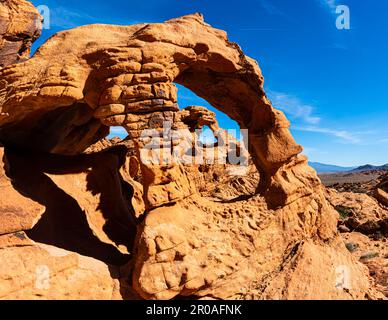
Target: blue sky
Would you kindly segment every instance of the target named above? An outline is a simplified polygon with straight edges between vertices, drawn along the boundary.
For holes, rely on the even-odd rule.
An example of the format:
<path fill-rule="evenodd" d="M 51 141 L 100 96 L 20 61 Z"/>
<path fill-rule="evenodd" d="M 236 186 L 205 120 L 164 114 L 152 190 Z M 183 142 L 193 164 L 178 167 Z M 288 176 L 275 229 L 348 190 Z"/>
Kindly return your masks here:
<path fill-rule="evenodd" d="M 265 88 L 275 107 L 284 111 L 292 123 L 292 132 L 298 143 L 302 144 L 311 161 L 350 166 L 366 164 L 382 164 L 388 162 L 388 40 L 388 20 L 386 16 L 388 9 L 388 0 L 297 0 L 243 0 L 237 1 L 205 0 L 153 0 L 137 1 L 115 0 L 106 1 L 44 0 L 34 0 L 34 5 L 47 5 L 51 13 L 51 26 L 35 44 L 34 48 L 40 46 L 49 36 L 58 31 L 92 23 L 129 24 L 144 22 L 160 22 L 175 17 L 196 12 L 203 13 L 207 22 L 213 26 L 227 31 L 230 39 L 240 44 L 245 53 L 258 61 L 265 77 Z M 338 30 L 335 23 L 338 16 L 334 8 L 342 3 L 350 8 L 350 30 Z M 182 108 L 188 105 L 209 105 L 184 88 L 179 87 L 179 103 Z M 222 127 L 236 129 L 236 124 L 223 114 L 217 111 L 218 119 Z M 112 134 L 121 132 L 113 128 Z"/>

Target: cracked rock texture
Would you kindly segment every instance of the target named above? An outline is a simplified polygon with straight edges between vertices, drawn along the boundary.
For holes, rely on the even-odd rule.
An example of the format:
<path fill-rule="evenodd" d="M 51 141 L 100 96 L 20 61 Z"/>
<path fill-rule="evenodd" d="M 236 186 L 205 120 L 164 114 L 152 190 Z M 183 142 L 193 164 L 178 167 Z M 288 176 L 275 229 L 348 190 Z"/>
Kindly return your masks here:
<path fill-rule="evenodd" d="M 366 266 L 350 253 L 337 230 L 338 213 L 327 199 L 327 193 L 289 132 L 289 123 L 283 113 L 273 108 L 263 89 L 263 77 L 257 62 L 246 56 L 238 45 L 229 41 L 225 32 L 210 27 L 199 13 L 160 23 L 128 26 L 90 25 L 58 33 L 48 40 L 31 59 L 18 63 L 39 31 L 33 27 L 37 17 L 32 5 L 20 0 L 0 1 L 0 15 L 13 17 L 11 25 L 20 20 L 25 50 L 9 50 L 3 36 L 0 45 L 0 61 L 6 61 L 0 71 L 0 255 L 2 263 L 0 270 L 0 299 L 170 299 L 182 297 L 224 299 L 384 299 Z M 197 130 L 207 126 L 218 136 L 215 146 L 200 148 L 206 159 L 213 150 L 219 158 L 235 145 L 248 167 L 231 164 L 187 164 L 174 159 L 168 163 L 143 161 L 151 154 L 147 147 L 151 133 L 158 151 L 169 150 L 162 160 L 177 154 L 193 157 L 189 150 Z M 247 151 L 242 144 L 229 136 L 220 128 L 213 113 L 203 107 L 191 106 L 181 110 L 178 105 L 175 83 L 182 84 L 237 121 L 241 128 L 250 130 Z M 105 139 L 111 126 L 121 126 L 129 132 L 127 140 L 111 142 Z M 175 149 L 189 140 L 184 148 Z"/>
<path fill-rule="evenodd" d="M 23 232 L 19 232 L 0 236 L 0 257 L 2 264 L 0 271 L 0 299 L 56 299 L 60 300 L 67 299 L 117 299 L 121 298 L 119 290 L 118 271 L 100 261 L 55 247 L 37 243 L 31 240 Z"/>
<path fill-rule="evenodd" d="M 35 7 L 30 2 L 22 0 L 0 0 L 0 68 L 14 63 L 23 61 L 29 58 L 30 54 L 30 47 L 33 41 L 39 37 L 42 25 L 41 17 Z"/>
<path fill-rule="evenodd" d="M 388 252 L 387 248 L 388 224 L 388 207 L 380 203 L 374 198 L 366 194 L 360 194 L 349 192 L 338 192 L 329 188 L 327 195 L 329 200 L 340 214 L 339 227 L 347 249 L 358 260 L 368 267 L 369 273 L 373 280 L 378 291 L 388 297 Z M 381 183 L 384 179 L 379 178 Z"/>

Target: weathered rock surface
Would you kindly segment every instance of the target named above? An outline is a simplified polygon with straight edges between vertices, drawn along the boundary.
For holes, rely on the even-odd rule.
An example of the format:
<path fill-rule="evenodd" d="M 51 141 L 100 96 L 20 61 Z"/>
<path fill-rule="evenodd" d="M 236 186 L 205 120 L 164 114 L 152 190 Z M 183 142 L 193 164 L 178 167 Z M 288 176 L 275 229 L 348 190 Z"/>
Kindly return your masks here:
<path fill-rule="evenodd" d="M 6 234 L 18 231 L 31 229 L 38 221 L 45 210 L 44 207 L 37 202 L 26 196 L 16 191 L 9 176 L 9 162 L 4 152 L 4 148 L 0 146 L 0 195 L 1 193 L 0 202 L 0 215 L 1 219 L 0 228 L 0 235 Z"/>
<path fill-rule="evenodd" d="M 376 188 L 374 192 L 374 197 L 382 204 L 388 207 L 388 193 L 383 190 L 379 188 Z"/>
<path fill-rule="evenodd" d="M 170 299 L 179 295 L 186 296 L 210 297 L 220 299 L 362 299 L 379 295 L 372 290 L 366 275 L 367 269 L 353 259 L 342 241 L 332 233 L 333 227 L 327 219 L 335 219 L 317 214 L 314 202 L 307 206 L 303 214 L 296 209 L 304 203 L 294 203 L 292 207 L 275 212 L 269 211 L 262 199 L 257 198 L 241 201 L 231 205 L 216 203 L 199 198 L 172 208 L 159 208 L 147 215 L 140 235 L 133 278 L 135 289 L 146 299 Z M 352 280 L 344 288 L 337 285 L 339 268 L 345 268 Z M 300 239 L 300 234 L 304 234 L 309 240 Z"/>
<path fill-rule="evenodd" d="M 355 258 L 367 266 L 369 270 L 370 275 L 374 280 L 376 289 L 388 298 L 388 274 L 387 270 L 388 262 L 387 240 L 388 232 L 388 211 L 386 207 L 381 205 L 376 199 L 366 194 L 359 194 L 348 192 L 339 192 L 328 189 L 328 199 L 335 207 L 340 214 L 339 228 L 342 232 L 341 235 L 345 242 L 347 248 Z"/>
<path fill-rule="evenodd" d="M 388 173 L 385 174 L 379 177 L 379 185 L 378 183 L 377 188 L 379 188 L 384 191 L 387 192 L 388 192 Z"/>
<path fill-rule="evenodd" d="M 385 238 L 374 239 L 358 232 L 353 232 L 349 233 L 343 233 L 342 236 L 348 249 L 354 257 L 368 267 L 370 276 L 374 279 L 374 285 L 376 289 L 388 298 L 388 249 L 386 236 Z"/>
<path fill-rule="evenodd" d="M 39 37 L 41 29 L 41 21 L 42 19 L 35 7 L 30 2 L 22 0 L 0 0 L 0 68 L 18 62 L 28 59 L 30 55 L 30 47 L 32 42 Z"/>
<path fill-rule="evenodd" d="M 19 232 L 0 236 L 0 257 L 2 264 L 0 271 L 0 299 L 56 299 L 60 300 L 71 299 L 122 299 L 118 277 L 119 273 L 117 268 L 111 267 L 98 260 L 84 256 L 55 247 L 36 243 L 28 239 L 24 232 Z"/>
<path fill-rule="evenodd" d="M 30 60 L 0 69 L 0 140 L 3 144 L 0 177 L 2 192 L 0 219 L 3 230 L 0 237 L 0 256 L 5 265 L 0 272 L 0 298 L 94 299 L 130 298 L 167 299 L 184 296 L 221 299 L 374 299 L 383 297 L 374 287 L 367 269 L 346 248 L 337 231 L 338 214 L 327 201 L 323 186 L 289 132 L 289 122 L 282 113 L 273 108 L 263 89 L 263 78 L 257 62 L 245 56 L 237 45 L 229 41 L 225 32 L 213 28 L 204 22 L 202 16 L 196 14 L 161 23 L 129 26 L 90 25 L 59 33 L 48 40 Z M 213 113 L 201 106 L 178 110 L 175 82 L 182 84 L 237 121 L 242 128 L 249 129 L 249 152 L 255 168 L 247 168 L 250 177 L 236 178 L 236 166 L 186 165 L 179 161 L 163 162 L 175 155 L 175 147 L 193 137 L 193 130 L 206 126 L 222 134 L 212 150 L 220 154 L 231 146 L 222 142 L 228 138 L 218 126 Z M 109 132 L 109 126 L 123 126 L 127 131 L 130 144 L 101 141 Z M 213 186 L 221 179 L 220 192 L 210 189 L 205 192 L 207 180 Z M 146 149 L 151 139 L 156 144 L 153 150 Z M 243 148 L 234 139 L 233 143 L 243 152 Z M 184 135 L 175 135 L 181 129 Z"/>
<path fill-rule="evenodd" d="M 340 215 L 340 223 L 346 226 L 350 230 L 358 231 L 368 235 L 374 235 L 379 234 L 387 236 L 388 234 L 388 212 L 387 208 L 379 204 L 379 202 L 374 198 L 366 194 L 359 194 L 348 192 L 338 192 L 332 189 L 328 189 L 327 193 L 328 195 L 328 199 L 332 205 L 336 208 Z"/>
<path fill-rule="evenodd" d="M 360 264 L 355 263 L 351 256 L 344 253 L 344 249 L 342 241 L 338 241 L 338 243 L 332 243 L 328 246 L 322 245 L 317 245 L 308 241 L 300 246 L 295 257 L 291 257 L 289 261 L 283 266 L 283 272 L 273 279 L 265 290 L 264 295 L 264 299 L 286 299 L 290 300 L 313 299 L 319 299 L 326 300 L 335 299 L 339 300 L 348 299 L 375 299 L 382 296 L 368 289 L 370 284 L 365 276 L 366 268 Z"/>
<path fill-rule="evenodd" d="M 1 188 L 0 211 L 1 230 L 0 237 L 0 257 L 2 264 L 0 271 L 0 298 L 5 299 L 109 299 L 128 298 L 128 286 L 125 280 L 119 278 L 119 266 L 129 262 L 136 231 L 136 195 L 132 180 L 125 169 L 127 159 L 123 150 L 111 150 L 97 154 L 69 157 L 35 154 L 1 148 L 0 173 Z M 141 193 L 138 204 L 142 205 Z M 43 284 L 36 284 L 40 278 Z M 140 211 L 144 212 L 144 204 Z"/>

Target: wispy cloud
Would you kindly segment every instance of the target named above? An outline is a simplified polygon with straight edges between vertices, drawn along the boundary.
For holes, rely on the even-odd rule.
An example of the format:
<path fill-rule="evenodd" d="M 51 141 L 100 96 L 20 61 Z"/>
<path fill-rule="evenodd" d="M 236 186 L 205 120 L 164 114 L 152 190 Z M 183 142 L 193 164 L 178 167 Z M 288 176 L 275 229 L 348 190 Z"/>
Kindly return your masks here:
<path fill-rule="evenodd" d="M 339 43 L 332 43 L 332 44 L 328 46 L 328 48 L 333 49 L 340 50 L 345 51 L 343 50 L 348 50 L 348 47 L 346 45 Z"/>
<path fill-rule="evenodd" d="M 303 154 L 304 154 L 309 157 L 313 156 L 314 155 L 325 155 L 329 154 L 329 152 L 322 150 L 318 148 L 307 146 L 303 146 Z"/>
<path fill-rule="evenodd" d="M 245 28 L 241 28 L 238 30 L 245 31 L 281 31 L 286 30 L 288 29 L 282 28 L 273 28 L 257 27 L 243 27 Z"/>
<path fill-rule="evenodd" d="M 192 96 L 188 95 L 182 94 L 178 91 L 179 99 L 191 101 L 191 100 L 195 100 L 196 98 L 193 94 Z"/>
<path fill-rule="evenodd" d="M 314 126 L 297 126 L 292 128 L 295 129 L 293 130 L 307 132 L 320 133 L 330 135 L 339 138 L 343 141 L 349 143 L 356 144 L 361 143 L 360 132 L 352 132 L 345 130 L 339 130 L 327 128 L 318 127 Z"/>
<path fill-rule="evenodd" d="M 336 9 L 337 5 L 337 4 L 336 0 L 316 0 L 322 4 L 320 5 L 322 5 L 327 8 L 334 13 Z"/>
<path fill-rule="evenodd" d="M 285 13 L 275 6 L 268 0 L 259 0 L 259 2 L 261 6 L 268 14 L 273 15 L 280 15 L 284 16 L 285 14 Z"/>
<path fill-rule="evenodd" d="M 317 151 L 317 149 L 312 147 L 303 147 L 303 153 L 308 156 L 310 157 L 311 155 Z"/>
<path fill-rule="evenodd" d="M 54 27 L 65 28 L 63 29 L 72 28 L 86 24 L 94 23 L 98 22 L 96 18 L 83 12 L 79 12 L 74 10 L 70 10 L 64 7 L 53 7 L 55 8 L 50 7 L 50 25 Z"/>
<path fill-rule="evenodd" d="M 320 122 L 321 118 L 313 114 L 315 109 L 311 104 L 307 104 L 302 101 L 297 97 L 285 93 L 273 91 L 269 91 L 268 94 L 269 97 L 275 107 L 283 111 L 292 119 L 299 119 L 309 124 L 316 124 Z"/>
<path fill-rule="evenodd" d="M 77 27 L 82 25 L 98 23 L 104 23 L 130 25 L 140 23 L 139 21 L 130 19 L 118 20 L 113 20 L 103 16 L 99 16 L 101 17 L 91 15 L 84 12 L 73 9 L 69 9 L 62 6 L 54 7 L 50 7 L 50 26 L 59 28 L 64 29 L 68 29 Z"/>
<path fill-rule="evenodd" d="M 292 130 L 314 133 L 319 133 L 337 138 L 338 138 L 338 142 L 356 144 L 360 145 L 368 141 L 369 145 L 371 140 L 370 136 L 376 136 L 377 132 L 373 131 L 345 130 L 341 128 L 330 128 L 330 126 L 326 126 L 322 123 L 323 121 L 320 117 L 316 115 L 316 107 L 313 105 L 305 102 L 293 95 L 276 91 L 268 90 L 268 96 L 272 102 L 273 106 L 278 109 L 284 111 L 287 117 L 292 120 Z"/>

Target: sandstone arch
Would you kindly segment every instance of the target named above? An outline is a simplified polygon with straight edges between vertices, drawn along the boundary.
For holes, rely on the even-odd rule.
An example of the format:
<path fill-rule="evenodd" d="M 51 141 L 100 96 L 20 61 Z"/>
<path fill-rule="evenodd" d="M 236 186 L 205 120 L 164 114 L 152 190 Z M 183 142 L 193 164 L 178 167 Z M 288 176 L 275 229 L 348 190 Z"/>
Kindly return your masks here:
<path fill-rule="evenodd" d="M 212 28 L 204 22 L 201 15 L 196 14 L 158 24 L 144 24 L 125 27 L 119 26 L 93 25 L 59 33 L 46 42 L 31 59 L 23 63 L 0 69 L 0 138 L 3 143 L 39 149 L 55 153 L 74 154 L 82 152 L 86 147 L 107 135 L 109 125 L 123 125 L 133 139 L 137 138 L 141 129 L 150 127 L 158 127 L 163 120 L 175 121 L 174 116 L 178 110 L 175 81 L 187 87 L 238 122 L 241 127 L 249 130 L 249 148 L 254 161 L 262 176 L 259 190 L 273 206 L 284 205 L 304 195 L 311 193 L 309 189 L 319 183 L 313 173 L 303 173 L 307 167 L 306 159 L 298 155 L 303 148 L 296 144 L 289 131 L 289 123 L 283 113 L 273 108 L 263 89 L 263 78 L 257 62 L 244 55 L 239 46 L 229 41 L 225 32 Z"/>
<path fill-rule="evenodd" d="M 29 60 L 19 64 L 8 64 L 21 61 L 15 51 L 5 60 L 1 60 L 3 34 L 0 39 L 0 180 L 3 184 L 0 211 L 2 227 L 0 234 L 0 256 L 11 263 L 2 272 L 0 296 L 7 298 L 45 297 L 49 298 L 124 298 L 169 299 L 179 296 L 211 297 L 217 299 L 361 299 L 379 296 L 370 285 L 365 271 L 349 254 L 337 232 L 337 215 L 325 198 L 325 194 L 314 171 L 307 166 L 306 159 L 298 155 L 301 148 L 295 144 L 288 131 L 288 123 L 281 113 L 273 109 L 262 88 L 263 79 L 256 63 L 243 55 L 238 46 L 229 42 L 224 32 L 212 28 L 204 23 L 201 15 L 193 15 L 158 24 L 123 27 L 100 25 L 87 26 L 60 33 L 53 37 Z M 218 202 L 195 193 L 194 177 L 179 165 L 154 167 L 143 164 L 140 184 L 130 178 L 137 175 L 138 159 L 133 157 L 133 145 L 140 146 L 139 132 L 144 128 L 161 129 L 162 122 L 167 119 L 176 127 L 190 128 L 190 122 L 199 120 L 185 118 L 185 110 L 178 111 L 174 81 L 185 85 L 236 120 L 251 132 L 251 153 L 264 178 L 260 191 L 266 198 L 257 195 L 229 203 Z M 66 251 L 57 256 L 58 248 L 31 241 L 31 231 L 38 242 L 53 243 L 42 230 L 42 234 L 34 227 L 48 201 L 62 208 L 65 215 L 75 210 L 62 205 L 62 200 L 45 191 L 41 192 L 45 205 L 33 202 L 35 191 L 40 188 L 40 180 L 34 179 L 37 174 L 54 182 L 53 188 L 67 198 L 77 199 L 76 205 L 87 205 L 89 227 L 101 242 L 115 246 L 122 254 L 131 253 L 129 265 L 111 268 L 100 261 L 112 262 L 106 253 L 95 255 L 99 261 Z M 107 134 L 109 125 L 121 125 L 126 128 L 132 140 L 128 146 L 118 149 L 92 151 L 95 146 L 80 156 L 51 156 L 46 153 L 79 154 L 89 145 Z M 14 4 L 19 17 L 18 24 L 31 41 L 28 24 L 31 5 L 23 0 L 0 0 L 0 17 L 10 4 Z M 36 273 L 35 266 L 42 263 L 42 258 L 53 271 L 51 290 L 41 292 L 30 280 Z M 352 288 L 337 289 L 336 266 L 346 267 L 352 275 Z M 53 161 L 54 170 L 38 170 L 50 157 L 74 161 L 66 172 L 63 161 Z M 60 237 L 62 246 L 76 252 L 71 231 L 70 238 Z M 103 228 L 115 221 L 123 227 L 123 233 Z M 81 157 L 85 170 L 70 177 L 68 173 L 79 167 Z M 17 170 L 24 189 L 15 188 L 17 179 L 12 170 Z M 95 186 L 89 184 L 90 173 L 100 176 Z M 137 227 L 134 247 L 126 241 L 135 235 L 132 227 Z M 62 229 L 61 217 L 55 216 L 52 220 Z M 24 162 L 37 163 L 39 168 L 24 166 Z M 23 150 L 2 147 L 1 142 L 12 147 L 19 146 Z M 70 219 L 69 223 L 79 228 L 80 222 Z M 208 123 L 215 125 L 211 115 Z M 267 205 L 278 206 L 274 211 Z M 70 267 L 63 272 L 62 265 Z M 24 179 L 23 172 L 31 179 Z"/>

